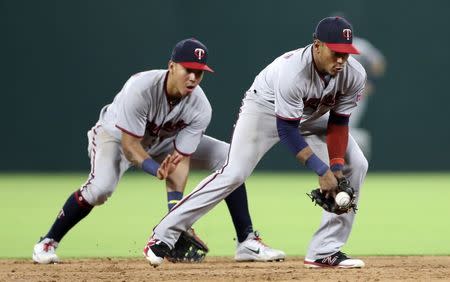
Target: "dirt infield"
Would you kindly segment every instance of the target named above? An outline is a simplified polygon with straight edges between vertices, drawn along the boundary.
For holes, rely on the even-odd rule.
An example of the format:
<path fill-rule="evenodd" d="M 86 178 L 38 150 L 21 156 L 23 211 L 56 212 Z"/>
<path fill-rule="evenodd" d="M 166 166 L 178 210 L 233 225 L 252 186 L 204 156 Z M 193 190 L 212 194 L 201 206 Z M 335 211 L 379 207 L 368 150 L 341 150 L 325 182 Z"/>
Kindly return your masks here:
<path fill-rule="evenodd" d="M 150 267 L 144 259 L 92 259 L 66 260 L 62 263 L 49 265 L 41 265 L 35 264 L 30 260 L 0 260 L 0 281 L 154 281 L 190 281 L 194 280 L 207 281 L 291 281 L 295 280 L 310 281 L 385 281 L 400 280 L 405 281 L 450 280 L 450 256 L 396 256 L 394 257 L 363 257 L 367 267 L 360 269 L 304 269 L 302 257 L 290 258 L 284 262 L 264 263 L 238 263 L 229 258 L 208 257 L 203 263 L 195 264 L 175 264 L 167 262 L 157 268 Z"/>

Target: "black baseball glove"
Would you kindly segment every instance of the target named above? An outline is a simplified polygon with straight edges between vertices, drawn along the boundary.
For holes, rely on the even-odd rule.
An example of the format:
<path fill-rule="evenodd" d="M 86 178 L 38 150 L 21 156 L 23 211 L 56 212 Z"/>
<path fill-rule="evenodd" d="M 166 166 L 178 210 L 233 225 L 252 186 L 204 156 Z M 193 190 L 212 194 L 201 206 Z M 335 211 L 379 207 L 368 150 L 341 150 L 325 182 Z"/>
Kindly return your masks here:
<path fill-rule="evenodd" d="M 356 212 L 357 208 L 356 203 L 356 199 L 354 189 L 350 185 L 349 181 L 344 177 L 338 179 L 338 185 L 336 191 L 336 195 L 340 192 L 346 192 L 350 197 L 349 205 L 343 206 L 339 206 L 336 202 L 334 197 L 330 193 L 322 192 L 320 188 L 312 190 L 310 194 L 307 194 L 315 204 L 320 206 L 326 211 L 340 215 L 341 214 L 346 213 L 352 210 Z"/>
<path fill-rule="evenodd" d="M 167 259 L 173 263 L 180 262 L 202 262 L 209 250 L 205 243 L 197 236 L 192 228 L 184 232 L 182 232 L 179 238 Z"/>

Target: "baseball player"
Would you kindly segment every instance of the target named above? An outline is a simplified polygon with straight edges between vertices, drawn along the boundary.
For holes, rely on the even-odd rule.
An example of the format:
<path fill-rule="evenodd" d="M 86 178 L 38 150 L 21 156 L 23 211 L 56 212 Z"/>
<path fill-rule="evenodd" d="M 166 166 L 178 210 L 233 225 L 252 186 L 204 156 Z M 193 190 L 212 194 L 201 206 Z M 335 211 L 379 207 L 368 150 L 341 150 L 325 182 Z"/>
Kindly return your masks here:
<path fill-rule="evenodd" d="M 370 160 L 371 156 L 371 133 L 366 129 L 361 127 L 361 123 L 367 110 L 369 100 L 370 100 L 374 91 L 376 81 L 383 76 L 386 70 L 386 59 L 382 52 L 377 48 L 368 40 L 358 36 L 353 36 L 353 45 L 357 48 L 360 53 L 352 56 L 365 68 L 367 75 L 367 79 L 364 93 L 361 97 L 357 107 L 353 110 L 351 119 L 349 123 L 349 129 L 351 134 L 363 152 L 366 158 Z M 345 14 L 341 11 L 332 12 L 332 16 L 338 16 L 347 18 Z"/>
<path fill-rule="evenodd" d="M 362 66 L 348 54 L 359 53 L 352 43 L 352 26 L 344 18 L 330 17 L 320 21 L 316 27 L 312 44 L 284 54 L 276 59 L 257 75 L 252 85 L 245 95 L 238 119 L 235 125 L 228 158 L 222 169 L 205 178 L 200 184 L 164 217 L 154 229 L 153 233 L 144 249 L 144 255 L 151 265 L 158 266 L 177 240 L 181 230 L 186 230 L 197 220 L 238 187 L 252 172 L 263 155 L 275 144 L 280 141 L 287 146 L 295 157 L 318 175 L 319 184 L 322 191 L 331 193 L 336 190 L 338 182 L 346 178 L 358 193 L 367 172 L 368 163 L 357 144 L 348 132 L 349 117 L 364 89 L 366 74 Z M 362 260 L 349 258 L 340 250 L 349 237 L 355 216 L 354 212 L 339 215 L 324 211 L 320 227 L 314 234 L 303 264 L 309 268 L 324 267 L 359 268 L 365 266 Z"/>
<path fill-rule="evenodd" d="M 50 230 L 34 247 L 32 259 L 36 262 L 44 264 L 59 261 L 55 251 L 64 235 L 90 212 L 94 206 L 103 204 L 112 194 L 125 171 L 131 166 L 139 167 L 145 172 L 161 180 L 166 179 L 169 210 L 181 199 L 186 184 L 189 167 L 213 170 L 219 169 L 225 162 L 230 144 L 203 135 L 211 119 L 211 107 L 200 85 L 204 71 L 214 72 L 207 64 L 208 50 L 202 43 L 194 39 L 188 39 L 178 42 L 174 48 L 166 70 L 152 70 L 139 73 L 131 77 L 116 96 L 111 104 L 107 105 L 101 110 L 99 121 L 88 133 L 89 144 L 88 149 L 91 160 L 91 171 L 87 181 L 67 199 Z M 254 231 L 249 213 L 245 186 L 242 181 L 239 188 L 226 199 L 238 237 L 236 260 L 253 260 L 262 261 L 283 260 L 285 256 L 284 252 L 273 249 L 262 243 L 258 233 Z M 258 249 L 258 253 L 248 251 Z"/>
<path fill-rule="evenodd" d="M 353 40 L 353 44 L 360 52 L 360 54 L 353 56 L 365 69 L 367 73 L 367 80 L 364 95 L 362 95 L 357 108 L 353 111 L 351 120 L 349 124 L 350 128 L 350 132 L 368 160 L 370 160 L 371 154 L 371 135 L 369 131 L 361 127 L 361 122 L 367 109 L 368 103 L 371 98 L 374 91 L 376 80 L 382 77 L 385 72 L 386 66 L 386 59 L 379 49 L 378 49 L 366 39 L 354 36 Z"/>

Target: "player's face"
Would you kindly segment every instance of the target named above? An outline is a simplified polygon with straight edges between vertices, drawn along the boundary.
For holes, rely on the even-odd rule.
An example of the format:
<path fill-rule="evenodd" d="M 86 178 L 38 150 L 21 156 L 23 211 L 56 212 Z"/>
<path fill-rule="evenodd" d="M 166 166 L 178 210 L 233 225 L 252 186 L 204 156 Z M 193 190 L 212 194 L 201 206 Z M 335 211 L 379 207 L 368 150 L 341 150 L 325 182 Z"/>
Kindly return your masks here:
<path fill-rule="evenodd" d="M 316 51 L 317 56 L 315 56 L 315 62 L 317 67 L 321 72 L 330 74 L 330 75 L 334 76 L 343 70 L 344 66 L 348 59 L 349 55 L 348 53 L 341 53 L 335 52 L 330 49 L 322 42 L 315 40 L 314 47 Z"/>
<path fill-rule="evenodd" d="M 200 70 L 186 68 L 180 64 L 172 62 L 169 63 L 170 82 L 168 82 L 168 89 L 171 94 L 175 96 L 182 97 L 186 96 L 192 93 L 196 87 L 200 84 L 201 80 L 202 80 L 204 71 Z"/>

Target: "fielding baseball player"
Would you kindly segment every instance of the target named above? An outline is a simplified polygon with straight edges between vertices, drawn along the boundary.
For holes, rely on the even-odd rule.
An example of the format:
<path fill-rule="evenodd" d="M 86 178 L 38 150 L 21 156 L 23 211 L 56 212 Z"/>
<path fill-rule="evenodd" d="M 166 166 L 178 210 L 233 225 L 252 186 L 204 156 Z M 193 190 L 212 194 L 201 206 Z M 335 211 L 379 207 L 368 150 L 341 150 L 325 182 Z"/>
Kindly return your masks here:
<path fill-rule="evenodd" d="M 354 36 L 353 44 L 361 53 L 353 57 L 358 60 L 365 69 L 367 73 L 367 80 L 364 94 L 359 102 L 357 107 L 352 114 L 352 118 L 349 124 L 350 128 L 350 132 L 360 147 L 366 157 L 370 160 L 371 154 L 371 135 L 369 131 L 361 127 L 361 123 L 368 106 L 368 102 L 371 98 L 374 91 L 376 80 L 382 77 L 386 68 L 386 60 L 383 54 L 372 44 L 366 39 Z"/>
<path fill-rule="evenodd" d="M 348 132 L 349 117 L 364 89 L 366 74 L 362 66 L 348 54 L 359 53 L 352 44 L 352 27 L 344 18 L 335 17 L 322 19 L 317 25 L 312 44 L 284 54 L 276 59 L 257 75 L 251 87 L 246 93 L 234 131 L 228 159 L 222 169 L 205 178 L 192 192 L 184 197 L 160 222 L 153 230 L 153 234 L 144 249 L 145 256 L 152 266 L 157 266 L 163 262 L 163 258 L 173 247 L 182 230 L 186 230 L 197 220 L 238 187 L 250 175 L 261 158 L 273 145 L 280 141 L 286 145 L 297 159 L 317 174 L 321 190 L 332 195 L 337 186 L 346 179 L 358 194 L 367 171 L 368 163 L 357 144 Z M 324 211 L 320 227 L 314 234 L 303 264 L 308 268 L 325 267 L 358 268 L 365 266 L 362 260 L 348 258 L 341 250 L 348 238 L 351 231 L 355 215 L 354 210 L 340 215 Z"/>
<path fill-rule="evenodd" d="M 202 43 L 194 39 L 185 39 L 176 44 L 166 70 L 154 70 L 138 73 L 129 79 L 111 104 L 107 105 L 101 110 L 99 121 L 88 133 L 89 145 L 88 149 L 91 160 L 91 171 L 87 182 L 70 196 L 62 208 L 49 232 L 34 246 L 33 261 L 40 263 L 49 263 L 59 261 L 55 251 L 64 235 L 83 218 L 89 214 L 93 207 L 104 203 L 112 194 L 125 171 L 131 166 L 135 166 L 161 180 L 166 179 L 169 211 L 182 197 L 190 167 L 213 170 L 220 169 L 226 160 L 230 144 L 203 135 L 210 121 L 212 111 L 209 102 L 200 86 L 204 71 L 214 72 L 207 64 L 208 50 Z M 239 188 L 226 199 L 238 237 L 235 260 L 251 260 L 262 261 L 283 260 L 285 256 L 284 252 L 270 248 L 262 242 L 257 232 L 253 230 L 248 208 L 245 186 L 242 181 Z"/>

